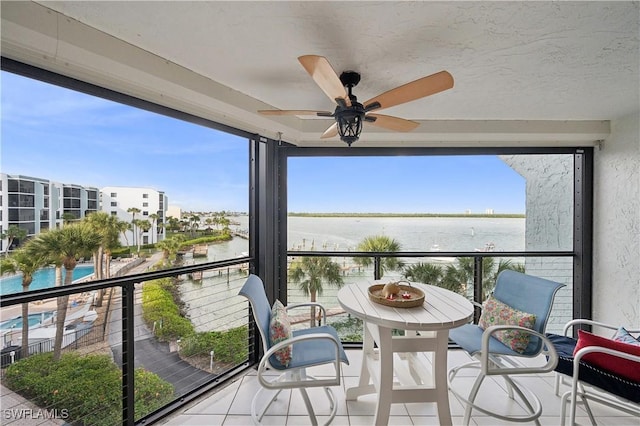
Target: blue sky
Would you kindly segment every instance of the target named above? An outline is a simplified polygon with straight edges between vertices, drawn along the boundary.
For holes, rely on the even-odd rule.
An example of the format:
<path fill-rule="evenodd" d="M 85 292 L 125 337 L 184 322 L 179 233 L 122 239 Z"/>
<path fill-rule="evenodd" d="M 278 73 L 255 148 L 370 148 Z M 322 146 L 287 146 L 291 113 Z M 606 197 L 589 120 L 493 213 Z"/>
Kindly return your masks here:
<path fill-rule="evenodd" d="M 184 211 L 248 211 L 248 145 L 245 139 L 7 73 L 1 72 L 2 125 L 1 168 L 3 173 L 24 175 L 101 188 L 107 186 L 146 187 L 166 192 L 170 205 L 178 205 Z M 495 156 L 293 158 L 289 160 L 288 201 L 291 212 L 345 212 L 462 213 L 468 210 L 477 214 L 491 208 L 497 213 L 525 213 L 525 180 Z"/>

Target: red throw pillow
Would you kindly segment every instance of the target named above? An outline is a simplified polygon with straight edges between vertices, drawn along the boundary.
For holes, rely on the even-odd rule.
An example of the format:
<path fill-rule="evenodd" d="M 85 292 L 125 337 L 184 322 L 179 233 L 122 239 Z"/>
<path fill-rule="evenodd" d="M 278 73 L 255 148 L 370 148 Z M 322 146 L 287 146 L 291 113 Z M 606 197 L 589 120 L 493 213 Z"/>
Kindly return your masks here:
<path fill-rule="evenodd" d="M 582 360 L 602 369 L 607 370 L 619 376 L 626 378 L 635 382 L 640 382 L 640 363 L 603 353 L 591 353 L 584 356 Z M 598 346 L 615 350 L 638 356 L 640 356 L 640 346 L 633 345 L 608 339 L 582 330 L 578 330 L 578 340 L 574 351 L 574 355 L 581 349 L 588 346 Z"/>

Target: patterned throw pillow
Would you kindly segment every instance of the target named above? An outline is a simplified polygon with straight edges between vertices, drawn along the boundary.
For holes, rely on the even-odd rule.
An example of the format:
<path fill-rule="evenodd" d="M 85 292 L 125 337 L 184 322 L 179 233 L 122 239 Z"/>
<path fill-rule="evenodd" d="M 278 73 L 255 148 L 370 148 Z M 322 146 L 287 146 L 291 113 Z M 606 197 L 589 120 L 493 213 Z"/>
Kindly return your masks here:
<path fill-rule="evenodd" d="M 494 325 L 515 325 L 533 329 L 536 319 L 535 314 L 526 313 L 513 308 L 503 303 L 491 296 L 488 297 L 483 306 L 482 313 L 478 324 L 483 330 Z M 516 352 L 523 353 L 529 343 L 530 338 L 530 334 L 519 330 L 508 330 L 504 331 L 499 331 L 493 334 L 494 337 Z"/>
<path fill-rule="evenodd" d="M 289 318 L 285 306 L 278 300 L 276 300 L 272 308 L 269 329 L 269 335 L 271 346 L 288 339 L 292 337 L 292 332 Z M 285 367 L 289 365 L 292 357 L 292 344 L 279 350 L 274 353 L 275 358 Z"/>
<path fill-rule="evenodd" d="M 620 327 L 616 332 L 612 338 L 612 340 L 621 342 L 633 345 L 640 346 L 640 340 L 639 340 L 629 333 L 624 327 Z"/>

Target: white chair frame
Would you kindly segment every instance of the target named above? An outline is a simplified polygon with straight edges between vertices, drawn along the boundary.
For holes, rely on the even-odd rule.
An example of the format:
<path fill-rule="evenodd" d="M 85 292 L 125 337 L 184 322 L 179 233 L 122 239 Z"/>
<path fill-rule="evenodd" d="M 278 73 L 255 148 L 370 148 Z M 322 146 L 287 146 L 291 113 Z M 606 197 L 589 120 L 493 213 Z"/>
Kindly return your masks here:
<path fill-rule="evenodd" d="M 542 405 L 537 395 L 523 386 L 518 385 L 510 375 L 527 374 L 538 374 L 553 371 L 558 361 L 558 355 L 552 343 L 542 334 L 528 328 L 517 326 L 502 325 L 488 327 L 482 334 L 482 349 L 478 359 L 458 366 L 451 369 L 448 374 L 450 391 L 466 404 L 465 416 L 462 424 L 469 425 L 472 408 L 498 419 L 513 422 L 534 422 L 540 426 L 539 419 L 542 412 Z M 506 384 L 509 398 L 514 400 L 514 391 L 526 406 L 527 414 L 520 416 L 502 414 L 475 404 L 475 399 L 482 383 L 487 376 L 501 376 Z M 533 356 L 529 355 L 520 357 L 511 355 L 507 356 L 502 355 L 498 356 L 491 354 L 488 348 L 491 336 L 498 331 L 509 330 L 519 330 L 528 333 L 541 339 L 543 343 L 538 353 Z M 451 384 L 459 371 L 464 369 L 479 369 L 480 371 L 469 394 L 468 398 L 460 394 Z M 543 366 L 529 367 L 522 363 L 518 358 L 532 358 L 542 354 L 549 358 Z"/>
<path fill-rule="evenodd" d="M 542 413 L 542 405 L 537 395 L 515 380 L 511 376 L 516 375 L 539 374 L 553 371 L 558 363 L 558 354 L 553 344 L 544 333 L 556 292 L 565 285 L 556 282 L 510 270 L 504 270 L 498 276 L 493 294 L 496 298 L 512 308 L 537 314 L 536 323 L 531 329 L 515 325 L 497 325 L 488 327 L 483 330 L 477 325 L 468 324 L 450 331 L 450 338 L 473 356 L 474 360 L 451 369 L 448 374 L 449 389 L 457 397 L 466 404 L 463 424 L 469 425 L 473 408 L 500 420 L 519 423 L 532 421 L 539 426 L 539 418 Z M 511 414 L 498 412 L 476 404 L 475 399 L 486 376 L 500 376 L 505 381 L 509 398 L 514 399 L 516 393 L 523 405 L 524 414 Z M 518 330 L 535 338 L 522 354 L 500 343 L 494 333 L 507 330 Z M 463 396 L 453 384 L 458 373 L 466 368 L 480 370 L 467 397 Z M 526 365 L 525 360 L 535 358 L 541 355 L 546 356 L 547 362 L 541 366 Z M 478 307 L 482 309 L 482 305 L 472 302 Z"/>
<path fill-rule="evenodd" d="M 254 424 L 259 424 L 270 407 L 284 389 L 298 389 L 301 394 L 313 426 L 318 424 L 314 409 L 306 389 L 322 387 L 328 399 L 330 412 L 327 425 L 333 420 L 337 411 L 337 400 L 329 386 L 337 386 L 341 384 L 341 362 L 349 363 L 334 328 L 326 325 L 326 310 L 321 304 L 313 302 L 285 306 L 287 312 L 293 309 L 303 307 L 312 307 L 319 308 L 321 313 L 321 325 L 317 327 L 311 327 L 309 332 L 299 333 L 290 338 L 269 347 L 269 323 L 271 308 L 264 292 L 264 285 L 261 279 L 255 275 L 250 275 L 240 291 L 240 295 L 246 297 L 251 305 L 256 326 L 260 334 L 264 354 L 259 363 L 257 371 L 257 378 L 261 386 L 251 402 L 251 416 Z M 285 367 L 281 365 L 275 366 L 271 364 L 270 359 L 275 352 L 290 345 L 294 354 L 291 366 Z M 319 350 L 320 357 L 308 357 L 300 358 L 296 361 L 296 346 L 301 350 L 310 350 L 299 345 L 313 340 L 326 342 L 322 347 L 315 346 L 314 350 Z M 319 365 L 333 365 L 335 374 L 322 379 L 318 379 L 308 374 L 306 368 Z M 267 390 L 276 391 L 260 413 L 257 406 L 261 395 Z M 281 372 L 275 376 L 273 372 Z"/>
<path fill-rule="evenodd" d="M 330 424 L 337 412 L 337 400 L 330 386 L 339 386 L 341 382 L 340 345 L 331 334 L 323 333 L 314 333 L 295 337 L 280 342 L 268 349 L 263 356 L 258 366 L 257 373 L 258 380 L 262 387 L 253 398 L 251 412 L 254 424 L 259 425 L 271 405 L 284 389 L 298 389 L 302 396 L 313 426 L 318 425 L 315 413 L 307 392 L 305 388 L 318 387 L 323 387 L 329 401 L 330 410 L 329 419 L 325 425 Z M 306 367 L 286 370 L 274 379 L 267 372 L 274 369 L 269 362 L 270 357 L 279 350 L 302 341 L 312 339 L 326 339 L 335 346 L 336 354 L 334 365 L 335 375 L 325 379 L 320 380 L 306 373 Z M 278 390 L 259 414 L 257 404 L 264 389 Z M 322 319 L 321 324 L 326 324 L 326 310 L 320 303 L 303 303 L 284 307 L 287 311 L 301 307 L 318 307 L 322 313 Z"/>
<path fill-rule="evenodd" d="M 638 362 L 640 367 L 640 357 L 611 349 L 597 346 L 589 346 L 579 350 L 574 357 L 572 378 L 560 373 L 556 373 L 554 390 L 556 395 L 560 397 L 560 385 L 566 385 L 571 388 L 561 395 L 561 426 L 565 426 L 567 404 L 570 403 L 570 413 L 569 425 L 575 425 L 577 403 L 579 398 L 593 425 L 597 425 L 588 401 L 591 400 L 632 415 L 640 417 L 640 405 L 604 391 L 590 385 L 579 380 L 579 370 L 581 358 L 590 353 L 603 353 Z M 563 332 L 565 336 L 569 336 L 569 332 L 575 325 L 589 325 L 615 331 L 620 327 L 609 324 L 586 319 L 575 319 L 567 323 L 564 327 Z M 630 333 L 635 334 L 640 333 L 640 330 L 626 328 Z"/>

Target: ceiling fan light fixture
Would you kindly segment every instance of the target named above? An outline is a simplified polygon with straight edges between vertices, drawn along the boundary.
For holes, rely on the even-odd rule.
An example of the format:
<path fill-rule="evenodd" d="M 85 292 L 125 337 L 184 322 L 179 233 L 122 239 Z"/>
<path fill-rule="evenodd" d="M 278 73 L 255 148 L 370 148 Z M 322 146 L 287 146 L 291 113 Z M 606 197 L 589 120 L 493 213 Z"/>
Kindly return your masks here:
<path fill-rule="evenodd" d="M 352 143 L 358 140 L 363 128 L 363 123 L 366 119 L 365 114 L 365 109 L 361 103 L 357 102 L 357 98 L 351 94 L 351 86 L 349 86 L 349 98 L 351 102 L 351 107 L 346 107 L 339 105 L 336 108 L 334 115 L 337 125 L 337 129 L 341 140 L 351 146 Z"/>
<path fill-rule="evenodd" d="M 353 110 L 353 106 L 351 109 L 346 109 L 336 114 L 336 119 L 338 131 L 341 140 L 351 146 L 352 143 L 358 140 L 362 130 L 365 115 L 364 111 Z"/>

